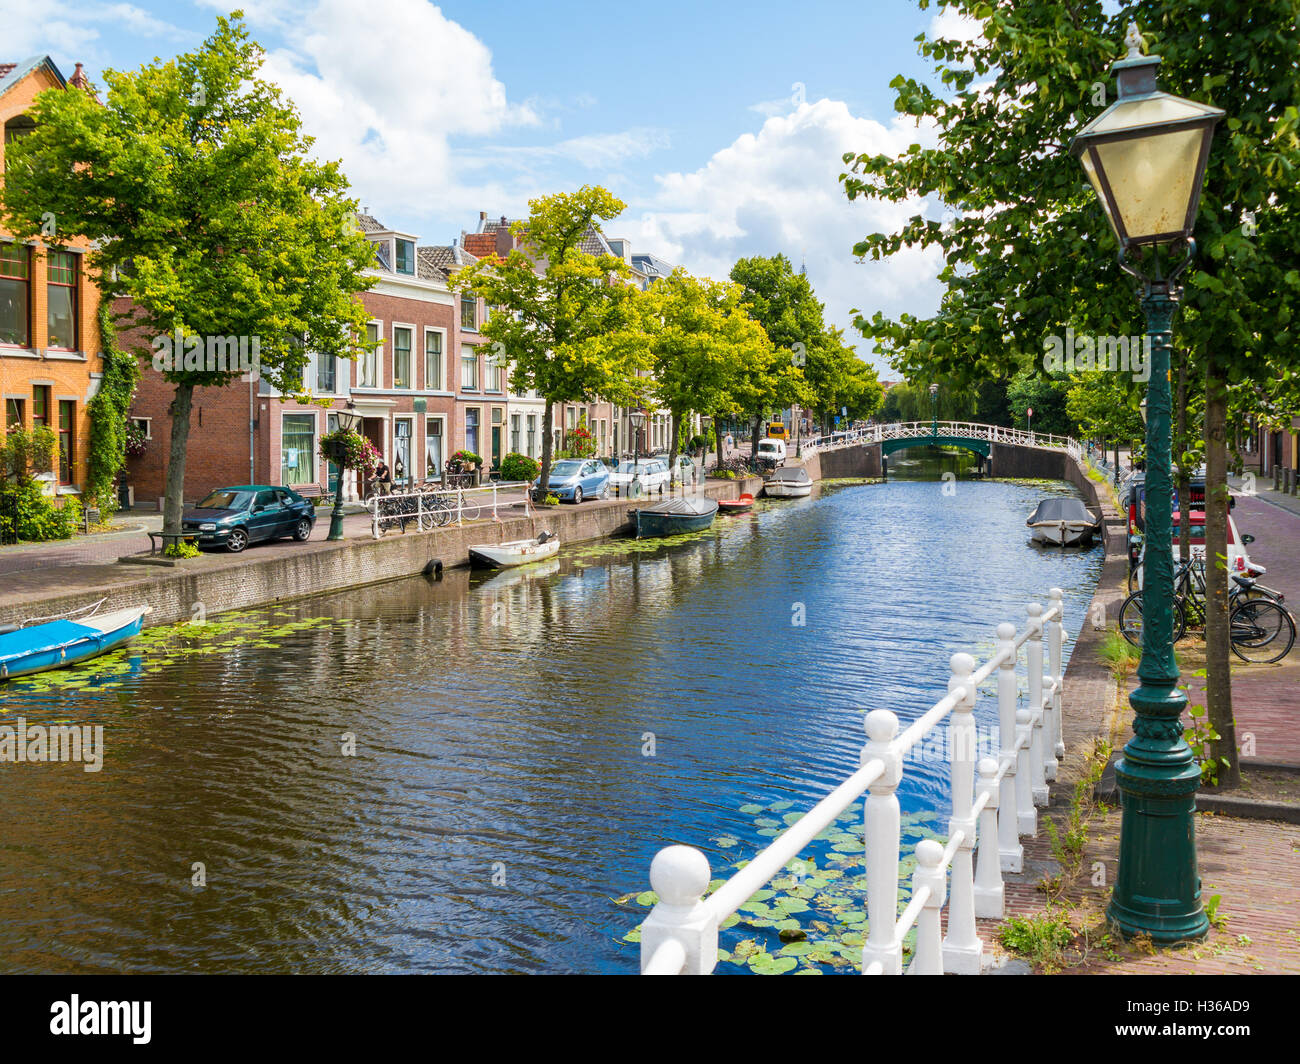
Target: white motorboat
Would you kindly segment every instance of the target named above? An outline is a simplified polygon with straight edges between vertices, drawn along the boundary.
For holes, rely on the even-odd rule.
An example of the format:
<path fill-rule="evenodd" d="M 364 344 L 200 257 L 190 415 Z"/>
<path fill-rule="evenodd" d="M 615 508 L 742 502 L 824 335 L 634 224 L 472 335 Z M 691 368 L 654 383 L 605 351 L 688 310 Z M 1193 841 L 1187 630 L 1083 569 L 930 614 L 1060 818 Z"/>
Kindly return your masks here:
<path fill-rule="evenodd" d="M 1100 520 L 1092 515 L 1078 498 L 1054 497 L 1042 500 L 1026 521 L 1034 541 L 1056 546 L 1087 545 L 1099 529 Z"/>
<path fill-rule="evenodd" d="M 811 494 L 813 483 L 805 468 L 801 466 L 786 466 L 776 469 L 765 483 L 764 494 L 769 497 L 784 498 L 806 497 Z"/>
<path fill-rule="evenodd" d="M 554 557 L 560 549 L 560 540 L 551 533 L 543 532 L 537 538 L 491 544 L 470 545 L 468 549 L 472 565 L 500 568 L 509 568 L 543 560 Z"/>

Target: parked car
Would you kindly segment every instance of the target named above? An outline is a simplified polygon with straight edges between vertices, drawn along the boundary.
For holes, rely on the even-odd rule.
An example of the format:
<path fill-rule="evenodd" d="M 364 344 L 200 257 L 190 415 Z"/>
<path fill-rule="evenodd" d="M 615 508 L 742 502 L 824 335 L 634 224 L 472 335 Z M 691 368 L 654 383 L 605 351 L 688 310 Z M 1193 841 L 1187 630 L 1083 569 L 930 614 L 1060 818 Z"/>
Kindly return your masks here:
<path fill-rule="evenodd" d="M 696 469 L 695 462 L 688 456 L 684 454 L 679 454 L 677 460 L 677 479 L 684 484 L 691 484 L 695 482 L 696 476 Z M 659 453 L 651 457 L 664 463 L 666 468 L 671 471 L 672 463 L 667 453 Z"/>
<path fill-rule="evenodd" d="M 1232 514 L 1228 518 L 1227 541 L 1227 561 L 1229 574 L 1254 577 L 1264 575 L 1266 568 L 1252 562 L 1245 547 L 1255 541 L 1252 535 L 1239 533 Z M 1190 551 L 1192 559 L 1203 562 L 1206 554 L 1205 515 L 1203 511 L 1192 511 L 1190 515 Z M 1145 552 L 1145 542 L 1138 545 L 1138 554 L 1133 576 L 1132 587 L 1141 589 L 1143 582 L 1143 564 Z M 1174 564 L 1178 564 L 1179 558 L 1180 516 L 1176 512 L 1173 516 L 1173 536 Z"/>
<path fill-rule="evenodd" d="M 610 475 L 610 486 L 617 487 L 622 495 L 626 495 L 634 479 L 639 480 L 643 493 L 647 494 L 665 489 L 669 486 L 670 472 L 667 462 L 662 459 L 653 457 L 636 460 L 623 459 Z"/>
<path fill-rule="evenodd" d="M 599 459 L 560 459 L 552 464 L 548 483 L 549 491 L 562 500 L 580 503 L 585 498 L 607 498 L 609 493 L 610 471 Z M 540 486 L 540 476 L 533 483 L 534 490 Z"/>
<path fill-rule="evenodd" d="M 197 533 L 198 547 L 223 547 L 233 553 L 243 551 L 250 543 L 275 539 L 290 535 L 300 542 L 310 538 L 315 521 L 315 507 L 311 502 L 285 486 L 245 485 L 217 489 L 182 514 L 182 532 Z"/>

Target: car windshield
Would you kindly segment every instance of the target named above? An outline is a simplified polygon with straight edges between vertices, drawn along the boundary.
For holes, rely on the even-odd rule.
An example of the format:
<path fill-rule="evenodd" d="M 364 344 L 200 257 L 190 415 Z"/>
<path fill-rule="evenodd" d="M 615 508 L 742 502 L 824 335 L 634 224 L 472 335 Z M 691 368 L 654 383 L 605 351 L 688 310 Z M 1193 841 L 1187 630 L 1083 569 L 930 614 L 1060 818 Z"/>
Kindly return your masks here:
<path fill-rule="evenodd" d="M 654 471 L 659 468 L 658 463 L 643 460 L 639 462 L 625 462 L 620 467 L 620 472 L 629 473 L 645 473 Z"/>
<path fill-rule="evenodd" d="M 564 477 L 570 476 L 578 472 L 581 467 L 581 462 L 570 460 L 556 462 L 552 467 L 551 472 L 553 476 Z"/>
<path fill-rule="evenodd" d="M 246 508 L 251 498 L 251 493 L 231 490 L 219 490 L 211 493 L 198 504 L 196 508 L 203 509 L 242 509 Z"/>
<path fill-rule="evenodd" d="M 776 443 L 772 442 L 762 441 L 759 446 L 760 451 L 775 451 L 778 449 Z"/>

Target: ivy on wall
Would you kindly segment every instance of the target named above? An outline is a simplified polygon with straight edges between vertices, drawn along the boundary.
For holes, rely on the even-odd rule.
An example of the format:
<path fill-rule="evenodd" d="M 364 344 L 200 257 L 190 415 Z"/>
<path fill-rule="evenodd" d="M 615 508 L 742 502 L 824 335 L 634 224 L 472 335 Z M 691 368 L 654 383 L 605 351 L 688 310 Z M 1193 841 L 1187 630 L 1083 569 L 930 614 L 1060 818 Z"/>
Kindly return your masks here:
<path fill-rule="evenodd" d="M 117 347 L 116 331 L 107 300 L 102 300 L 98 310 L 98 319 L 104 363 L 104 374 L 98 390 L 87 406 L 92 423 L 88 459 L 88 482 L 85 494 L 106 515 L 116 509 L 117 499 L 114 487 L 117 476 L 125 462 L 128 430 L 128 415 L 140 373 L 136 357 Z"/>

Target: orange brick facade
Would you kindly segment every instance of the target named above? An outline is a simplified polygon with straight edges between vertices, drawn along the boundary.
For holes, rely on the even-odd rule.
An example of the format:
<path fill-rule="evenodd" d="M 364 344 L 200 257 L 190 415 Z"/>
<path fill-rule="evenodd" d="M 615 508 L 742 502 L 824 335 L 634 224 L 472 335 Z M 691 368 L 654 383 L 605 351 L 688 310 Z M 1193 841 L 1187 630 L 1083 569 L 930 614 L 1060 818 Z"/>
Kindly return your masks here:
<path fill-rule="evenodd" d="M 54 273 L 57 280 L 70 279 L 75 311 L 74 334 L 63 347 L 52 347 L 50 327 L 51 250 L 47 240 L 17 241 L 0 228 L 0 244 L 6 245 L 8 268 L 0 267 L 0 276 L 8 275 L 8 292 L 23 292 L 26 303 L 26 336 L 0 338 L 0 393 L 5 399 L 4 430 L 18 423 L 28 429 L 41 422 L 60 434 L 61 445 L 71 450 L 70 460 L 57 463 L 60 482 L 68 488 L 80 488 L 85 482 L 90 440 L 88 404 L 102 376 L 102 352 L 97 320 L 98 294 L 83 265 L 87 242 L 72 239 L 62 250 L 72 252 L 67 267 Z M 46 89 L 66 87 L 56 67 L 47 59 L 28 70 L 9 69 L 0 80 L 0 123 L 10 137 L 20 135 L 35 96 Z M 0 138 L 0 174 L 4 166 L 4 138 Z M 25 285 L 12 275 L 17 272 L 26 272 Z M 19 271 L 13 268 L 14 255 L 24 264 Z M 52 220 L 57 235 L 57 217 Z"/>

